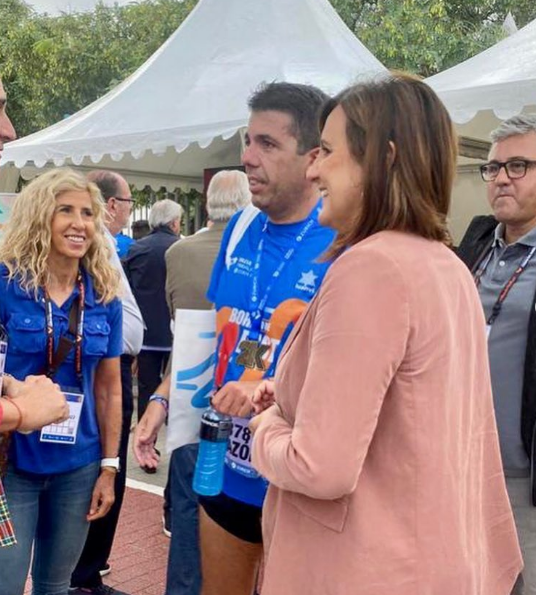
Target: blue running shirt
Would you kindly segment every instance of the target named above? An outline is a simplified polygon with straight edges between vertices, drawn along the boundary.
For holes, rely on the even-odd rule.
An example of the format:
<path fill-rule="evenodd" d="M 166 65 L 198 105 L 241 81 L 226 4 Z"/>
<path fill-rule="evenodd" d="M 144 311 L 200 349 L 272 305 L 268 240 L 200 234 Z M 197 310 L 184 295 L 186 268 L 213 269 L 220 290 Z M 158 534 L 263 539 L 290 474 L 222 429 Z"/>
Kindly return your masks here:
<path fill-rule="evenodd" d="M 258 380 L 273 377 L 278 359 L 284 344 L 297 320 L 317 291 L 329 266 L 329 262 L 320 261 L 322 256 L 334 239 L 334 231 L 319 225 L 317 220 L 318 208 L 312 214 L 314 222 L 301 242 L 297 243 L 296 238 L 304 228 L 304 221 L 290 224 L 274 224 L 261 212 L 250 224 L 234 250 L 228 269 L 225 261 L 227 246 L 240 214 L 234 216 L 225 230 L 220 251 L 214 266 L 207 296 L 215 305 L 217 316 L 216 386 L 222 386 L 229 381 L 244 380 Z M 235 418 L 226 463 L 223 492 L 228 496 L 251 505 L 262 506 L 268 483 L 250 465 L 250 446 L 251 438 L 248 428 L 248 419 Z M 243 367 L 237 360 L 242 351 L 240 344 L 249 338 L 260 342 L 265 348 L 262 355 L 265 371 Z M 259 303 L 267 296 L 266 306 L 259 324 L 253 323 L 252 296 L 254 276 L 258 281 Z M 263 239 L 260 267 L 257 273 L 253 272 L 261 240 Z M 294 247 L 296 251 L 281 270 L 281 265 L 289 249 Z M 276 279 L 273 274 L 279 266 L 281 273 Z M 260 338 L 255 337 L 255 327 L 260 328 Z"/>

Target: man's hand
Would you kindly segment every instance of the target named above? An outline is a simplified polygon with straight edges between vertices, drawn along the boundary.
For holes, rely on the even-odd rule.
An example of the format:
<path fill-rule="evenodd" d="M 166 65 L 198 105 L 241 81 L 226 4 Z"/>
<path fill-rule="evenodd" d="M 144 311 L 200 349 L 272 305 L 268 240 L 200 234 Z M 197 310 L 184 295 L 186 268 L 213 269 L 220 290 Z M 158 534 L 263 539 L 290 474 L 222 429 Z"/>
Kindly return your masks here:
<path fill-rule="evenodd" d="M 166 412 L 163 406 L 156 401 L 152 401 L 148 405 L 144 414 L 135 429 L 134 434 L 133 450 L 137 460 L 141 466 L 149 468 L 157 468 L 160 458 L 155 449 L 158 433 L 166 418 Z"/>
<path fill-rule="evenodd" d="M 89 513 L 86 518 L 88 522 L 104 517 L 109 511 L 115 500 L 115 495 L 114 493 L 116 470 L 108 469 L 102 469 L 94 487 L 90 507 Z"/>
<path fill-rule="evenodd" d="M 4 388 L 7 396 L 15 399 L 22 415 L 22 422 L 19 428 L 23 432 L 33 431 L 51 423 L 58 423 L 66 420 L 69 416 L 69 408 L 65 398 L 58 385 L 53 383 L 50 379 L 44 376 L 28 376 L 23 383 L 11 377 L 6 377 Z"/>
<path fill-rule="evenodd" d="M 212 407 L 221 413 L 237 417 L 248 417 L 253 411 L 252 397 L 255 390 L 259 384 L 259 381 L 233 381 L 225 384 L 212 398 Z"/>
<path fill-rule="evenodd" d="M 271 380 L 263 380 L 253 392 L 252 401 L 254 412 L 258 415 L 275 403 L 275 383 Z"/>

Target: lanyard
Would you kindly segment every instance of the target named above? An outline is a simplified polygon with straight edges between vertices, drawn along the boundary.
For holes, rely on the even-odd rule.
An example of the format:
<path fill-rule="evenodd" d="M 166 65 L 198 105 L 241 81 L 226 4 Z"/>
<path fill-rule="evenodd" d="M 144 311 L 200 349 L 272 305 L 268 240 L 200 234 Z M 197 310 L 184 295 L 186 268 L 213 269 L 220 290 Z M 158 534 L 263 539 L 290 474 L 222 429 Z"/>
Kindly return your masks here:
<path fill-rule="evenodd" d="M 46 317 L 47 351 L 47 376 L 52 377 L 57 371 L 57 369 L 67 355 L 67 352 L 61 354 L 59 362 L 58 355 L 60 351 L 61 341 L 67 339 L 63 337 L 60 338 L 60 344 L 56 353 L 54 353 L 54 342 L 53 313 L 52 301 L 46 288 L 44 290 L 45 297 Z M 78 379 L 82 381 L 82 344 L 85 302 L 85 288 L 83 282 L 81 273 L 79 271 L 76 281 L 79 289 L 76 327 L 75 336 L 75 369 Z M 68 329 L 73 332 L 70 324 Z M 74 302 L 71 310 L 75 307 Z"/>
<path fill-rule="evenodd" d="M 261 234 L 261 238 L 258 245 L 253 271 L 251 292 L 250 299 L 250 311 L 253 329 L 253 339 L 258 340 L 260 330 L 264 312 L 269 298 L 274 287 L 288 263 L 292 258 L 308 233 L 316 222 L 321 206 L 318 204 L 304 223 L 292 242 L 291 246 L 285 253 L 282 260 L 273 273 L 267 286 L 263 297 L 259 300 L 259 285 L 260 267 L 263 256 L 265 241 L 265 236 L 268 225 L 268 221 L 265 222 Z"/>
<path fill-rule="evenodd" d="M 536 252 L 536 247 L 532 247 L 526 256 L 516 269 L 501 291 L 492 309 L 492 311 L 487 321 L 487 325 L 491 326 L 495 321 L 501 312 L 502 306 L 512 288 L 518 280 L 521 275 Z M 494 246 L 492 246 L 485 260 L 478 270 L 474 277 L 475 283 L 478 289 L 482 277 L 492 259 Z"/>

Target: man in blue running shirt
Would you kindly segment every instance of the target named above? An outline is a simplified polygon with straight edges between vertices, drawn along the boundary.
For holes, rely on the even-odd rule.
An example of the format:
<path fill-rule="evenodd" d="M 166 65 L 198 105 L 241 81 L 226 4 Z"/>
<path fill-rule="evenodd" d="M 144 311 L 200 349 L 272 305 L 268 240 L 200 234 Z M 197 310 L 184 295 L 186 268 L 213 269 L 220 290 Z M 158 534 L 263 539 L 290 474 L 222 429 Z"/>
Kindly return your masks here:
<path fill-rule="evenodd" d="M 233 416 L 233 429 L 227 454 L 223 493 L 213 498 L 200 498 L 200 532 L 203 586 L 203 595 L 249 595 L 253 592 L 262 551 L 261 512 L 267 483 L 250 464 L 251 437 L 248 426 L 252 411 L 251 396 L 260 379 L 273 377 L 281 350 L 294 325 L 318 289 L 329 265 L 321 257 L 333 240 L 334 233 L 318 224 L 319 197 L 311 183 L 306 179 L 306 170 L 316 157 L 319 143 L 318 113 L 327 96 L 312 86 L 273 82 L 260 88 L 248 101 L 251 112 L 242 161 L 248 177 L 253 204 L 261 211 L 250 223 L 229 257 L 228 244 L 241 214 L 231 219 L 223 238 L 207 295 L 217 310 L 218 341 L 213 406 L 222 412 Z"/>

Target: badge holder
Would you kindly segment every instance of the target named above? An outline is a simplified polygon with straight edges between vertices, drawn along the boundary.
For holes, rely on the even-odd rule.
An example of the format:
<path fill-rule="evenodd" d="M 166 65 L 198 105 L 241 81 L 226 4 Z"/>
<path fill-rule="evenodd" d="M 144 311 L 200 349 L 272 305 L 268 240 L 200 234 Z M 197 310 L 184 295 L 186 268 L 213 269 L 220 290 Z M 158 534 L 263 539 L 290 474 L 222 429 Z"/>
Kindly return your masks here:
<path fill-rule="evenodd" d="M 81 415 L 84 397 L 83 393 L 71 392 L 63 392 L 69 408 L 69 418 L 63 422 L 50 424 L 42 428 L 40 436 L 40 442 L 67 444 L 71 445 L 76 443 L 77 433 Z"/>
<path fill-rule="evenodd" d="M 40 442 L 72 445 L 76 443 L 77 434 L 83 406 L 84 396 L 79 390 L 63 386 L 62 390 L 67 402 L 69 409 L 69 417 L 63 422 L 50 424 L 42 428 L 40 434 Z M 76 345 L 73 341 L 62 335 L 59 340 L 57 351 L 53 355 L 45 371 L 46 376 L 52 378 L 71 350 Z M 79 313 L 79 305 L 74 300 L 69 315 L 69 332 L 76 337 L 77 329 L 77 321 Z"/>

